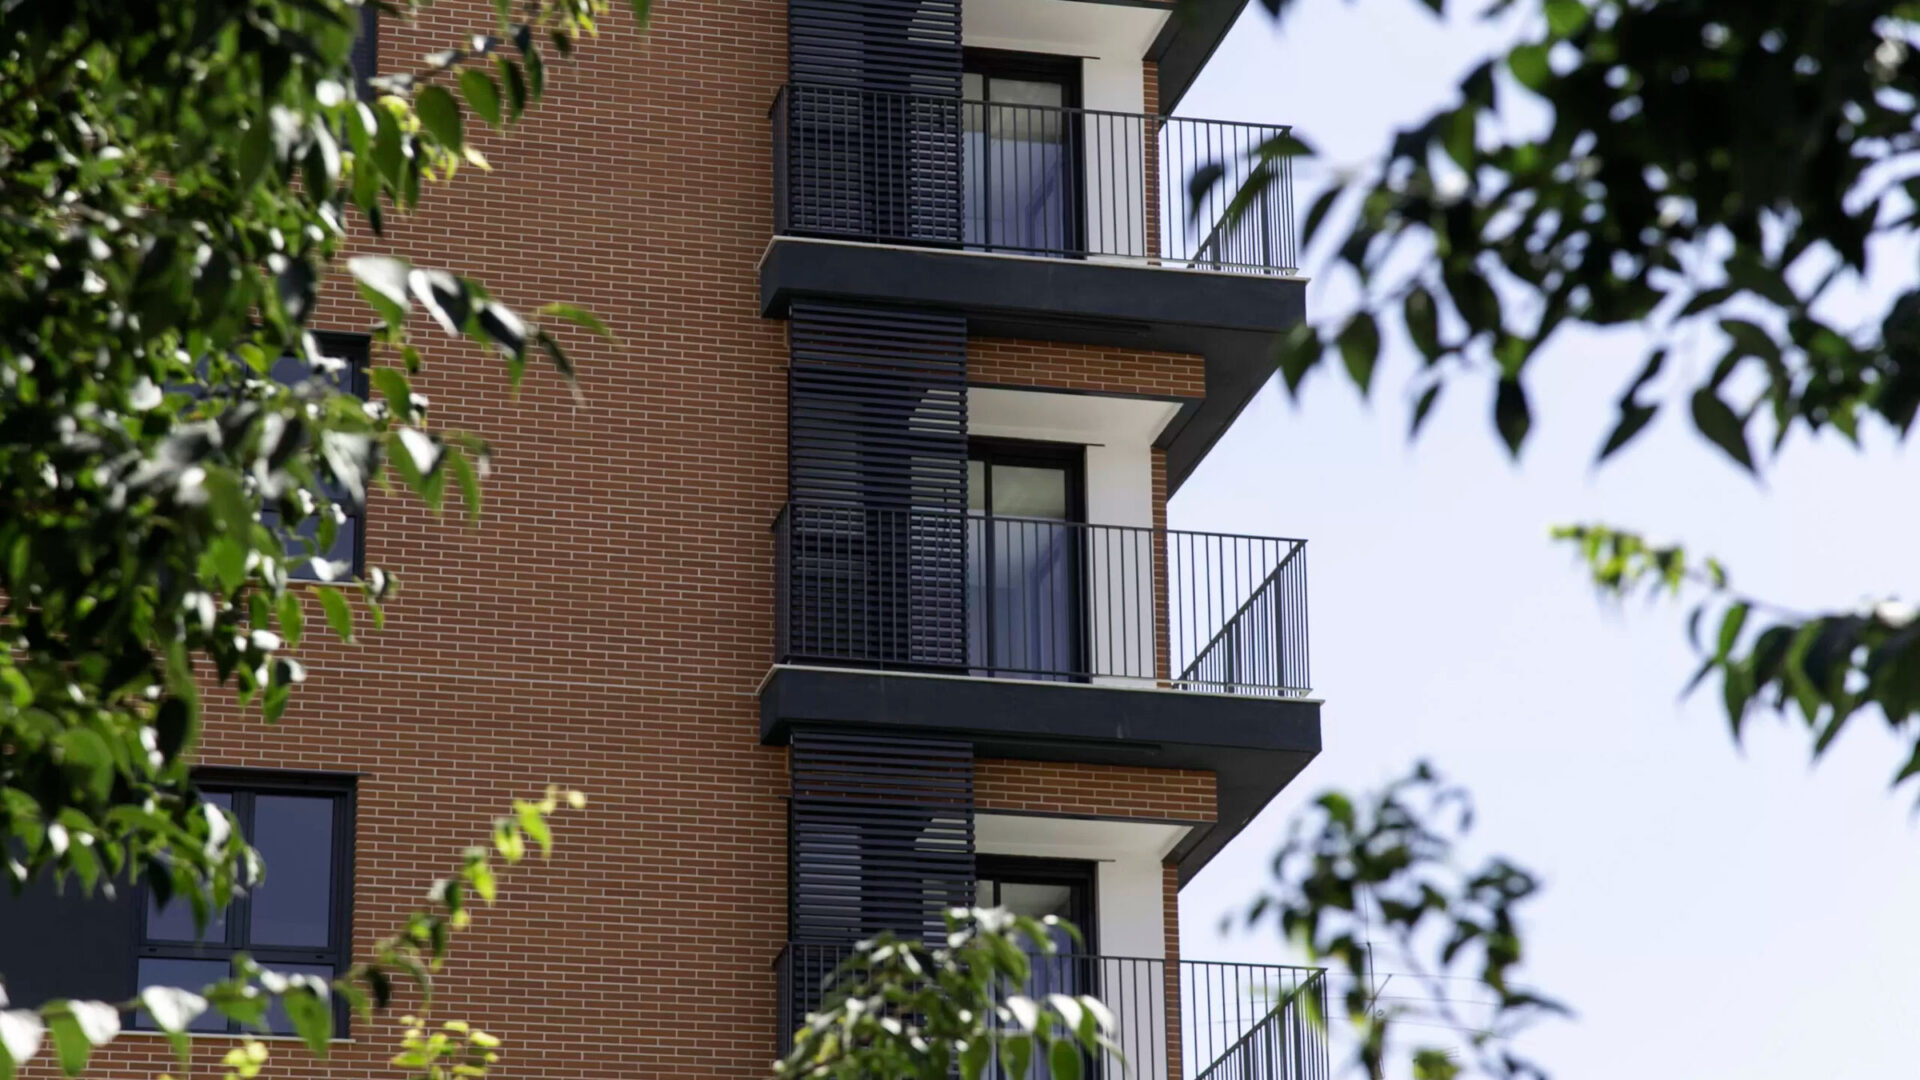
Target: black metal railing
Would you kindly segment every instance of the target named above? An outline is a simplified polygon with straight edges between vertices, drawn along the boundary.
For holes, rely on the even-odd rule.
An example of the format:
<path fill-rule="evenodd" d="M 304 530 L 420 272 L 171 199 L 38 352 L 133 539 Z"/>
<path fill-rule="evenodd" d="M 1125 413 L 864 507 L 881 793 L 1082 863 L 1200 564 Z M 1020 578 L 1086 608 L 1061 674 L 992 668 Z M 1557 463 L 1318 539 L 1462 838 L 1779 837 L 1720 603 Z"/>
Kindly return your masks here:
<path fill-rule="evenodd" d="M 1204 691 L 1302 697 L 1310 691 L 1305 545 L 1301 540 L 953 513 L 792 504 L 776 520 L 777 660 L 787 662 L 949 671 L 980 676 L 1067 681 L 1125 681 Z"/>
<path fill-rule="evenodd" d="M 1293 273 L 1298 267 L 1290 158 L 1272 153 L 1290 134 L 1285 126 L 983 101 L 793 83 L 782 90 L 772 108 L 777 231 L 788 234 L 1062 257 L 1131 259 L 1184 267 L 1245 272 Z M 1270 173 L 1274 179 L 1229 223 L 1228 207 L 1248 179 Z M 1196 200 L 1190 197 L 1190 178 L 1203 171 L 1219 178 Z"/>
<path fill-rule="evenodd" d="M 1088 955 L 1032 957 L 1032 974 L 1024 985 L 1001 985 L 996 992 L 1039 999 L 1048 994 L 1091 995 L 1106 1005 L 1116 1021 L 1112 1037 L 1122 1057 L 1090 1063 L 1092 1076 L 1141 1080 L 1328 1080 L 1329 1066 L 1324 1026 L 1327 1002 L 1325 973 L 1319 969 L 1259 964 L 1178 961 L 1171 980 L 1166 960 Z M 776 959 L 781 1054 L 792 1050 L 792 1033 L 833 997 L 840 980 L 857 973 L 841 970 L 854 953 L 845 945 L 790 943 Z M 1049 1080 L 1051 1072 L 1039 1061 L 1020 1080 Z"/>

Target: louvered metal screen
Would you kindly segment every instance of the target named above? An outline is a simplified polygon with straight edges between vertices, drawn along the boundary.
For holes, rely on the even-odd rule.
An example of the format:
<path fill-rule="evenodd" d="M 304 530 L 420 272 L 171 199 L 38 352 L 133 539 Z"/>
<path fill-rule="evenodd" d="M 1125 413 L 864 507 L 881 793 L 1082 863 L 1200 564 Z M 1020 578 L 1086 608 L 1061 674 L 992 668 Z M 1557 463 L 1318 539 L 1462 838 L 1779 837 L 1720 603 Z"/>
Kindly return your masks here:
<path fill-rule="evenodd" d="M 962 178 L 960 3 L 956 0 L 791 0 L 789 10 L 790 90 L 780 99 L 791 160 L 805 165 L 785 175 L 785 218 L 796 231 L 863 238 L 905 238 L 928 243 L 957 243 L 961 240 Z M 875 96 L 875 90 L 893 91 L 898 96 Z"/>
<path fill-rule="evenodd" d="M 802 730 L 792 734 L 790 836 L 790 914 L 793 941 L 847 944 L 888 930 L 902 936 L 936 939 L 945 933 L 944 912 L 951 907 L 974 903 L 973 759 L 970 744 L 962 741 Z"/>
<path fill-rule="evenodd" d="M 967 439 L 964 318 L 952 315 L 795 301 L 790 314 L 789 533 L 786 609 L 793 627 L 884 665 L 961 669 L 966 663 L 966 575 Z"/>

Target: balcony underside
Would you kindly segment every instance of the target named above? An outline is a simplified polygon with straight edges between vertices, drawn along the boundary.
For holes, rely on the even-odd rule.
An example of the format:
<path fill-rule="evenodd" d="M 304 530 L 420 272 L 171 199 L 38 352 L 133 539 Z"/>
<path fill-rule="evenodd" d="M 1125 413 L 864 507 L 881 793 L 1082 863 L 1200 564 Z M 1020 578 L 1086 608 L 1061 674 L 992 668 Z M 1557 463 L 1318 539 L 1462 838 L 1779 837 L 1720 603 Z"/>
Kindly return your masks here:
<path fill-rule="evenodd" d="M 1216 774 L 1219 816 L 1212 828 L 1189 835 L 1175 851 L 1182 884 L 1194 875 L 1318 754 L 1321 744 L 1318 700 L 1221 694 L 1074 683 L 790 665 L 775 666 L 760 693 L 762 742 L 783 745 L 795 725 L 824 724 L 962 736 L 973 742 L 977 756 L 1129 766 L 1205 770 Z"/>
<path fill-rule="evenodd" d="M 1176 490 L 1274 371 L 1274 349 L 1280 336 L 1304 319 L 1304 280 L 1291 276 L 1225 272 L 1070 258 L 1055 258 L 783 236 L 773 238 L 760 264 L 762 315 L 784 317 L 793 298 L 815 298 L 960 312 L 967 317 L 969 335 L 1047 340 L 1199 354 L 1205 357 L 1205 399 L 1188 403 L 1163 434 L 1160 445 L 1167 451 L 1169 491 Z"/>

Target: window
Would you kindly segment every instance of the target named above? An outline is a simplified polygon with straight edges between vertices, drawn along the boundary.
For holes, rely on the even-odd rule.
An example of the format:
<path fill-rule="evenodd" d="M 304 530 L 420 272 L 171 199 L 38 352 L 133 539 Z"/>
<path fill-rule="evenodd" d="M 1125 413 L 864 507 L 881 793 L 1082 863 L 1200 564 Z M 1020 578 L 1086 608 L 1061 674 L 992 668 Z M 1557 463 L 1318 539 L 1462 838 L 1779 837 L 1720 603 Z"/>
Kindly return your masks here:
<path fill-rule="evenodd" d="M 335 387 L 365 400 L 369 397 L 368 339 L 360 335 L 329 333 L 315 334 L 323 354 L 347 360 L 347 366 L 336 374 L 316 373 L 304 359 L 290 355 L 280 357 L 271 368 L 272 378 L 291 387 L 314 377 L 328 379 Z M 333 544 L 325 550 L 313 551 L 311 557 L 292 569 L 289 576 L 301 580 L 323 580 L 315 564 L 320 558 L 347 568 L 349 576 L 359 577 L 364 567 L 364 508 L 355 508 L 346 501 L 343 489 L 331 488 L 327 492 L 346 516 L 336 528 Z M 317 541 L 319 524 L 317 515 L 286 529 L 274 508 L 262 508 L 262 522 L 283 536 L 289 555 L 308 555 L 307 542 Z"/>
<path fill-rule="evenodd" d="M 213 915 L 202 932 L 196 935 L 191 906 L 182 901 L 161 908 L 150 894 L 142 896 L 136 940 L 136 990 L 153 984 L 196 988 L 230 975 L 232 954 L 243 951 L 267 968 L 292 974 L 310 974 L 331 980 L 348 965 L 351 903 L 353 794 L 351 778 L 234 772 L 195 778 L 206 800 L 231 811 L 249 842 L 260 852 L 267 866 L 267 880 Z M 211 1010 L 194 1021 L 192 1031 L 240 1031 L 239 1026 Z M 277 1005 L 266 1018 L 271 1033 L 292 1034 L 292 1026 Z M 344 1031 L 345 1015 L 336 998 L 336 1031 Z M 152 1026 L 143 1013 L 136 1017 L 136 1026 Z"/>
<path fill-rule="evenodd" d="M 1084 641 L 1086 636 L 1081 583 L 1082 548 L 1086 542 L 1082 493 L 1084 447 L 1069 444 L 980 440 L 970 447 L 968 494 L 970 519 L 967 558 L 969 670 L 975 675 L 1059 680 L 1085 675 Z"/>
<path fill-rule="evenodd" d="M 355 80 L 357 96 L 362 100 L 371 101 L 376 95 L 369 81 L 377 74 L 378 40 L 378 6 L 371 0 L 365 0 L 360 10 L 360 20 L 350 57 Z"/>
<path fill-rule="evenodd" d="M 1079 58 L 970 48 L 965 52 L 963 77 L 964 121 L 964 243 L 975 247 L 1037 253 L 1074 253 L 1084 249 L 1081 147 L 1084 137 L 1080 100 L 1081 71 Z"/>

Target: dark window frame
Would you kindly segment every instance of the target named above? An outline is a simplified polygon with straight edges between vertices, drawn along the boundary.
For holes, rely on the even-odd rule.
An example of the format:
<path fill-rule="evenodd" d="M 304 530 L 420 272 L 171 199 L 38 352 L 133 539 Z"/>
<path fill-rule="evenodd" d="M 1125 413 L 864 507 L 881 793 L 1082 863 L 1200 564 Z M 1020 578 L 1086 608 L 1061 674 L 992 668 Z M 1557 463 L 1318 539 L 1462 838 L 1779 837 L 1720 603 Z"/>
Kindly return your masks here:
<path fill-rule="evenodd" d="M 1058 469 L 1064 472 L 1067 486 L 1067 517 L 1065 525 L 1069 532 L 1067 583 L 1070 591 L 1065 607 L 1075 615 L 1069 627 L 1067 670 L 1058 672 L 1024 672 L 993 666 L 993 634 L 997 624 L 992 609 L 992 588 L 985 590 L 989 609 L 981 616 L 988 641 L 983 643 L 985 666 L 969 669 L 988 672 L 988 677 L 1030 678 L 1057 675 L 1075 682 L 1088 682 L 1090 643 L 1092 639 L 1090 585 L 1086 578 L 1089 561 L 1083 550 L 1088 540 L 1085 471 L 1086 446 L 1075 443 L 988 437 L 969 439 L 968 462 L 981 461 L 986 490 L 982 493 L 985 519 L 996 520 L 992 499 L 992 474 L 994 465 Z M 982 528 L 982 538 L 988 546 L 982 565 L 993 566 L 994 529 Z"/>
<path fill-rule="evenodd" d="M 1078 890 L 1077 895 L 1082 898 L 1076 917 L 1069 917 L 1083 937 L 1079 947 L 1084 955 L 1099 956 L 1098 939 L 1099 895 L 1098 880 L 1098 865 L 1096 861 L 1049 857 L 979 854 L 976 858 L 976 880 L 995 882 L 997 894 L 990 900 L 995 907 L 999 904 L 997 885 L 1006 883 L 1050 885 L 1066 885 Z"/>
<path fill-rule="evenodd" d="M 361 101 L 372 101 L 377 95 L 369 80 L 378 75 L 378 5 L 372 0 L 365 0 L 360 9 L 359 25 L 350 53 L 350 60 L 353 70 L 356 94 Z"/>
<path fill-rule="evenodd" d="M 971 437 L 968 443 L 968 461 L 982 461 L 988 467 L 984 471 L 988 486 L 984 502 L 987 516 L 994 516 L 991 498 L 991 467 L 997 465 L 1062 469 L 1067 475 L 1068 523 L 1087 525 L 1085 480 L 1086 464 L 1086 445 L 1078 443 L 996 437 Z"/>
<path fill-rule="evenodd" d="M 269 970 L 279 965 L 330 965 L 336 978 L 345 972 L 352 962 L 352 916 L 355 868 L 354 831 L 357 814 L 357 776 L 349 774 L 222 767 L 193 770 L 193 784 L 200 792 L 230 794 L 233 814 L 246 832 L 251 832 L 254 799 L 261 794 L 328 797 L 334 801 L 330 853 L 330 917 L 326 947 L 262 946 L 245 941 L 250 929 L 251 898 L 237 895 L 225 911 L 225 940 L 216 942 L 153 941 L 147 935 L 150 889 L 143 881 L 133 892 L 134 944 L 129 982 L 138 992 L 140 962 L 145 959 L 225 960 L 242 951 Z M 350 1017 L 343 998 L 333 994 L 335 1038 L 347 1037 Z M 200 1034 L 240 1034 L 251 1030 L 228 1018 L 222 1031 L 207 1031 Z"/>
<path fill-rule="evenodd" d="M 988 108 L 992 108 L 991 82 L 994 77 L 1053 83 L 1062 87 L 1062 138 L 1067 147 L 1067 165 L 1071 169 L 1070 186 L 1071 206 L 1063 221 L 1062 245 L 1067 254 L 1086 255 L 1088 228 L 1087 177 L 1085 122 L 1083 115 L 1084 65 L 1079 56 L 988 48 L 965 48 L 962 59 L 962 76 L 973 73 L 982 76 L 982 100 Z M 989 239 L 983 249 L 992 250 L 997 246 Z"/>

